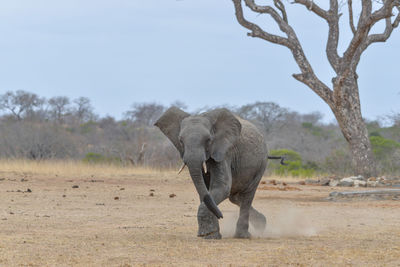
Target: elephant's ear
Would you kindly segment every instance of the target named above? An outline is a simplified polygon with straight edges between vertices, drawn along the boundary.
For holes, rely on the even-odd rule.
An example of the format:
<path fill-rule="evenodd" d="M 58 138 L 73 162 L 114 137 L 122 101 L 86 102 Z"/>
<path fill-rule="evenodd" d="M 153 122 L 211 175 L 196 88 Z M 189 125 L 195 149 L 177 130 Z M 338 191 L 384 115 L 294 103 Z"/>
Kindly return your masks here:
<path fill-rule="evenodd" d="M 224 109 L 219 109 L 213 110 L 209 112 L 204 113 L 204 116 L 208 117 L 212 123 L 213 139 L 211 144 L 210 151 L 211 156 L 215 161 L 220 162 L 225 158 L 226 153 L 238 140 L 240 136 L 241 130 L 241 124 L 237 118 L 227 109 L 223 108 Z"/>
<path fill-rule="evenodd" d="M 171 107 L 160 117 L 154 125 L 158 127 L 169 139 L 174 145 L 180 153 L 181 157 L 183 154 L 183 148 L 180 142 L 179 141 L 178 136 L 180 132 L 181 123 L 183 119 L 189 116 L 189 114 L 176 107 Z"/>

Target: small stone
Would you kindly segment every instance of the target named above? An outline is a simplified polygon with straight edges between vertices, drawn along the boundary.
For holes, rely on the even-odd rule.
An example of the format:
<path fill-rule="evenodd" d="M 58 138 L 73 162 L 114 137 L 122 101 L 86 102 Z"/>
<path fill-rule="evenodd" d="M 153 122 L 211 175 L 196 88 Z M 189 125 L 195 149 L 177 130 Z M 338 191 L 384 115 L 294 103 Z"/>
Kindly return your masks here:
<path fill-rule="evenodd" d="M 377 187 L 378 182 L 376 181 L 367 181 L 367 187 Z"/>
<path fill-rule="evenodd" d="M 173 193 L 168 196 L 171 198 L 173 198 L 177 195 Z"/>
<path fill-rule="evenodd" d="M 125 188 L 120 188 L 120 190 L 125 190 Z"/>
<path fill-rule="evenodd" d="M 323 178 L 319 180 L 319 185 L 324 186 L 328 186 L 330 182 L 330 179 L 328 178 Z"/>
<path fill-rule="evenodd" d="M 376 178 L 374 177 L 370 177 L 370 179 L 369 177 L 367 181 L 376 181 Z"/>
<path fill-rule="evenodd" d="M 334 187 L 335 187 L 339 184 L 339 180 L 333 179 L 331 179 L 329 183 L 329 186 Z"/>
<path fill-rule="evenodd" d="M 117 200 L 121 199 L 117 196 L 113 198 L 115 199 L 113 200 Z"/>
<path fill-rule="evenodd" d="M 65 194 L 61 196 L 65 198 L 67 196 Z"/>
<path fill-rule="evenodd" d="M 341 186 L 345 186 L 350 187 L 354 185 L 354 180 L 357 180 L 352 178 L 354 177 L 348 177 L 346 178 L 341 179 L 338 185 Z"/>
<path fill-rule="evenodd" d="M 286 182 L 282 182 L 283 187 L 284 186 L 287 186 L 287 183 Z"/>
<path fill-rule="evenodd" d="M 156 191 L 154 189 L 150 189 L 151 193 L 152 192 Z"/>
<path fill-rule="evenodd" d="M 152 191 L 149 195 L 149 196 L 153 197 L 154 195 L 154 193 Z"/>
<path fill-rule="evenodd" d="M 306 184 L 305 181 L 300 181 L 299 184 L 301 185 L 305 185 Z"/>
<path fill-rule="evenodd" d="M 266 181 L 261 181 L 260 184 L 266 184 Z"/>
<path fill-rule="evenodd" d="M 354 182 L 354 187 L 361 187 L 359 186 L 363 187 L 366 187 L 367 183 L 366 181 L 356 180 Z"/>
<path fill-rule="evenodd" d="M 72 188 L 79 188 L 79 186 L 77 185 L 73 185 Z"/>
<path fill-rule="evenodd" d="M 32 190 L 28 188 L 26 192 L 31 193 L 32 191 Z"/>

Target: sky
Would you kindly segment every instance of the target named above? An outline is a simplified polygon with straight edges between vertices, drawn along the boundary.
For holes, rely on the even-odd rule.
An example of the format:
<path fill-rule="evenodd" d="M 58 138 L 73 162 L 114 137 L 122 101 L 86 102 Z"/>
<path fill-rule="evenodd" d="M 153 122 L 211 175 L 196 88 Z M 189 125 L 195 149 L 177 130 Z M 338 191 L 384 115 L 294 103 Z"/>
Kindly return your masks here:
<path fill-rule="evenodd" d="M 82 96 L 90 98 L 97 114 L 119 117 L 135 103 L 156 102 L 167 106 L 177 100 L 184 102 L 191 111 L 207 106 L 238 106 L 259 101 L 274 102 L 293 111 L 304 113 L 319 111 L 327 122 L 333 121 L 334 117 L 328 106 L 306 86 L 292 78 L 291 74 L 300 72 L 288 49 L 246 35 L 247 31 L 236 22 L 232 0 L 142 0 L 10 0 L 1 1 L 0 16 L 0 95 L 7 91 L 25 90 L 47 98 L 55 96 L 67 96 L 73 99 Z M 364 53 L 358 68 L 361 103 L 364 117 L 372 119 L 395 112 L 400 112 L 399 62 L 400 30 L 396 29 L 387 43 L 374 44 Z M 325 55 L 325 45 L 327 37 L 327 24 L 303 7 L 290 4 L 288 0 L 284 0 L 288 9 L 288 16 L 317 75 L 330 87 L 333 74 Z M 272 32 L 277 33 L 277 28 L 269 18 L 246 12 L 247 18 Z M 350 37 L 346 17 L 342 16 L 341 21 L 342 32 L 340 38 L 339 54 L 343 53 Z M 377 25 L 376 31 L 382 30 L 382 25 Z"/>

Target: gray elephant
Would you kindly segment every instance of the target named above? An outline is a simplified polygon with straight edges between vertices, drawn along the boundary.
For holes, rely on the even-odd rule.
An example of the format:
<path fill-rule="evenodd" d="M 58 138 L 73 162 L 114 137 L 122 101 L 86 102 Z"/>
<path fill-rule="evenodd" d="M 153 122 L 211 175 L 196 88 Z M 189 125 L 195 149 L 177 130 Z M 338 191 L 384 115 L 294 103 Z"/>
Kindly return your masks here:
<path fill-rule="evenodd" d="M 218 219 L 223 216 L 217 205 L 227 198 L 233 203 L 240 207 L 240 214 L 237 222 L 235 234 L 235 238 L 250 238 L 249 227 L 249 221 L 257 231 L 264 231 L 266 224 L 266 217 L 251 206 L 258 185 L 266 168 L 268 155 L 263 135 L 253 124 L 234 115 L 228 109 L 217 109 L 197 115 L 191 115 L 175 107 L 171 107 L 163 114 L 155 124 L 169 139 L 179 151 L 184 163 L 188 167 L 191 178 L 200 197 L 201 204 L 198 209 L 198 236 L 208 239 L 221 239 Z"/>

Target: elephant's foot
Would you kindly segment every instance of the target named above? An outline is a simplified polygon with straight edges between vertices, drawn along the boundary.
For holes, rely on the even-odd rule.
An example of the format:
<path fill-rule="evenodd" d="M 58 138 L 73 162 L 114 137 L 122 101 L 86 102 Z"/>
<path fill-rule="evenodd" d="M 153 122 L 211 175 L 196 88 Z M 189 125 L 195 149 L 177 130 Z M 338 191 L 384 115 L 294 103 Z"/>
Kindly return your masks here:
<path fill-rule="evenodd" d="M 234 238 L 249 239 L 251 238 L 251 233 L 250 235 L 249 231 L 236 231 L 234 237 Z"/>
<path fill-rule="evenodd" d="M 219 224 L 217 217 L 208 210 L 206 206 L 202 203 L 199 208 L 198 213 L 198 236 L 207 239 L 220 239 L 221 237 L 220 231 Z"/>
<path fill-rule="evenodd" d="M 203 237 L 205 239 L 221 239 L 222 237 L 220 233 L 218 232 L 213 232 L 203 235 L 198 235 L 199 237 Z"/>
<path fill-rule="evenodd" d="M 253 226 L 257 233 L 261 233 L 265 230 L 267 221 L 264 215 L 260 213 L 254 209 L 253 209 L 251 210 L 250 211 L 250 222 Z"/>
<path fill-rule="evenodd" d="M 197 236 L 199 237 L 203 237 L 205 239 L 221 239 L 221 235 L 219 229 L 219 225 L 207 224 L 199 223 L 199 228 Z"/>

